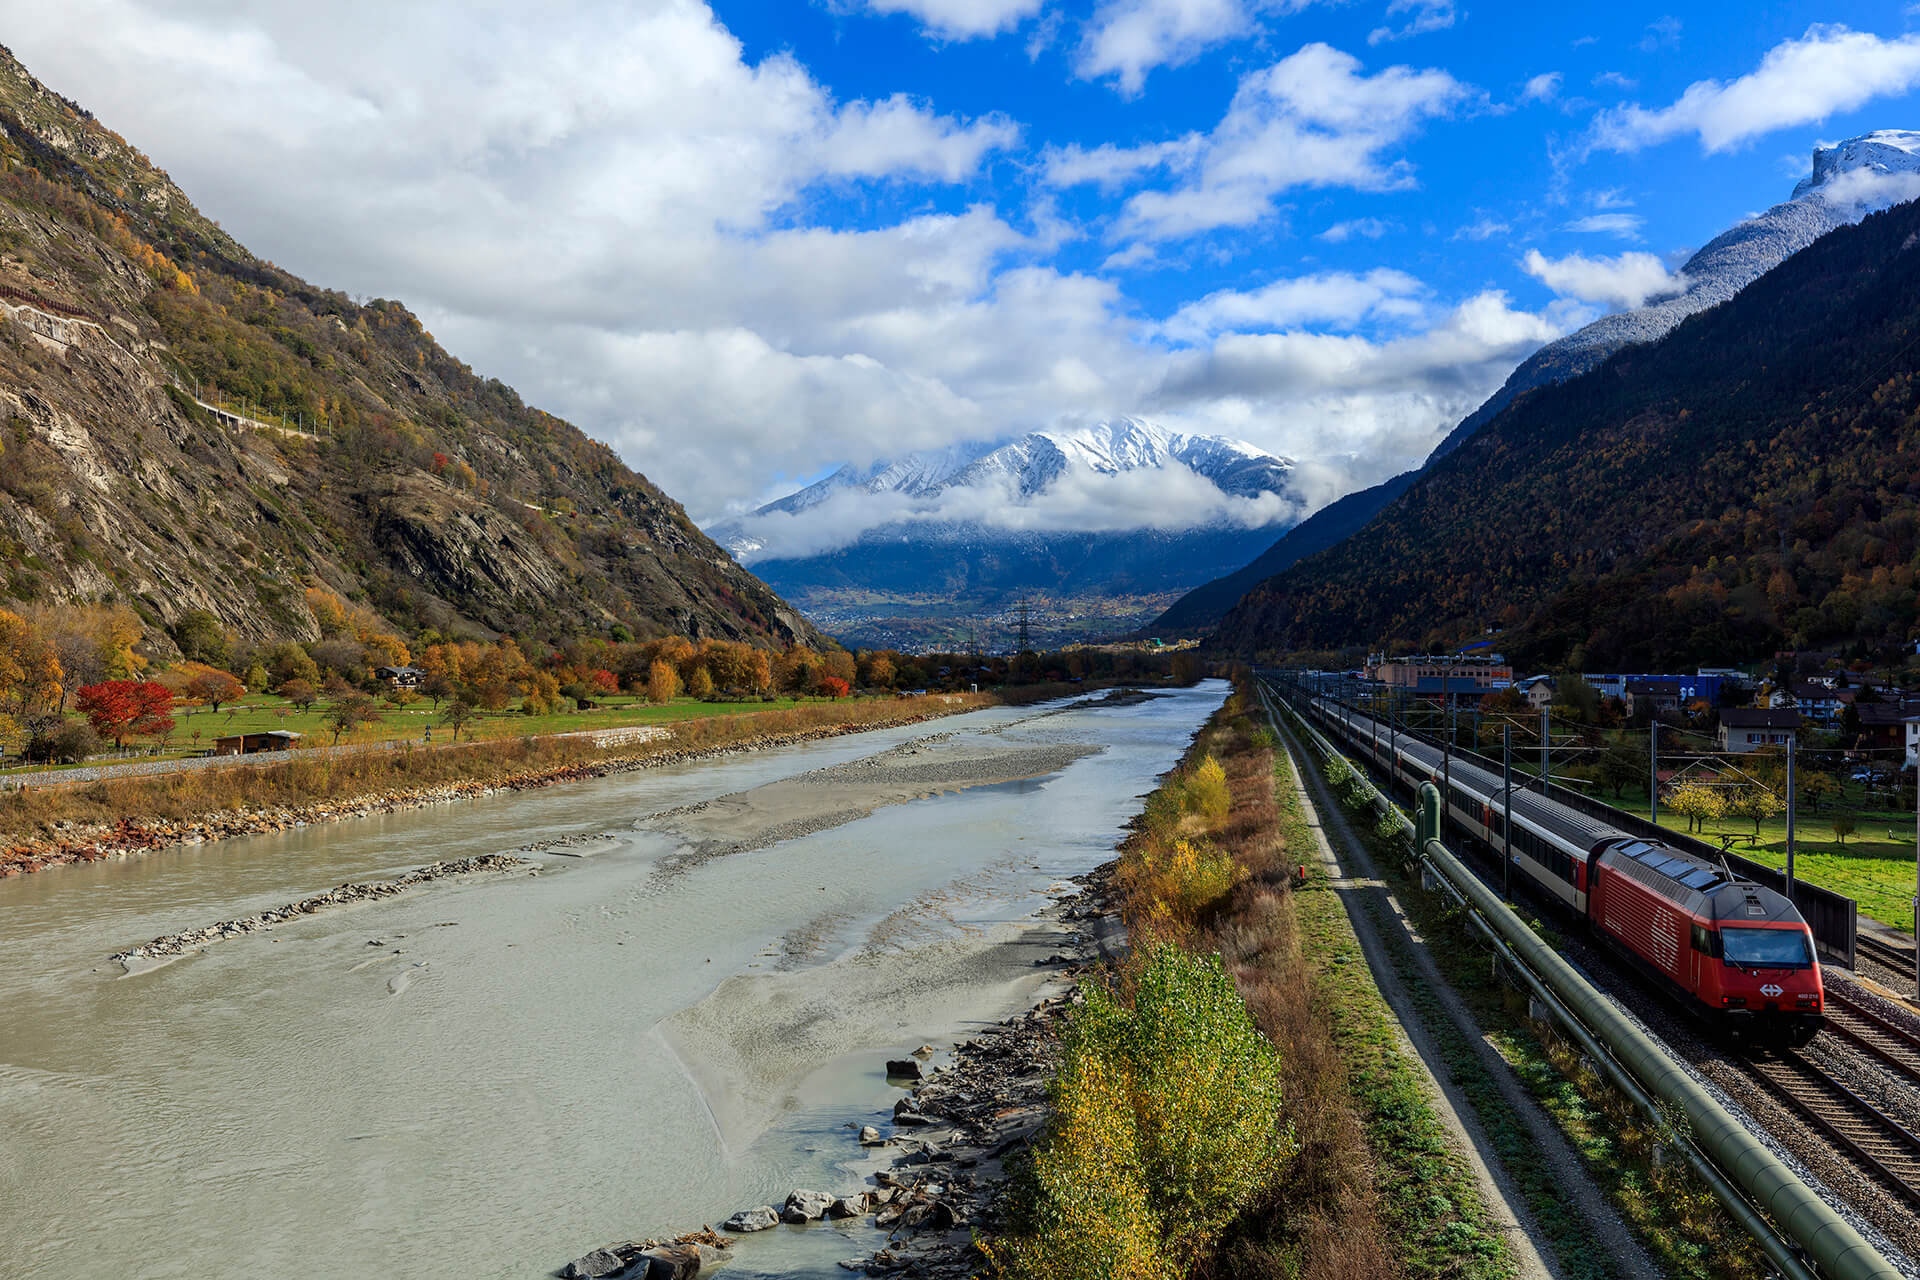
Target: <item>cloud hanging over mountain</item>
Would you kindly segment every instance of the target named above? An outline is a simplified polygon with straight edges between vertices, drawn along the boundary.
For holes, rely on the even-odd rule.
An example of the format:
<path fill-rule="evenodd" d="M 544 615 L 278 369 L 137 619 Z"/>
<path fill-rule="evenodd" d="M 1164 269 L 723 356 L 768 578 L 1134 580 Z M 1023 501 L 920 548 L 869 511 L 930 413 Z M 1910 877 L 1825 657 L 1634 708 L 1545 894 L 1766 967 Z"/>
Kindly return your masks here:
<path fill-rule="evenodd" d="M 1229 435 L 1296 458 L 1301 493 L 1318 502 L 1413 465 L 1537 344 L 1658 285 L 1644 255 L 1590 256 L 1576 237 L 1607 233 L 1664 249 L 1675 210 L 1762 208 L 1778 197 L 1774 156 L 1756 157 L 1745 187 L 1741 142 L 1890 98 L 1914 79 L 1913 39 L 1821 26 L 1773 48 L 1687 49 L 1687 67 L 1712 54 L 1712 79 L 1661 79 L 1662 44 L 1628 67 L 1641 84 L 1668 84 L 1671 106 L 1601 109 L 1568 97 L 1623 54 L 1557 42 L 1492 51 L 1471 10 L 1431 2 L 1349 7 L 1294 0 L 832 0 L 780 7 L 677 0 L 409 0 L 296 5 L 269 0 L 0 0 L 8 44 L 45 80 L 127 133 L 245 244 L 322 285 L 406 301 L 459 357 L 607 441 L 706 521 L 827 469 L 962 441 L 998 441 L 1069 418 L 1148 412 L 1183 430 Z M 1697 135 L 1720 186 L 1664 193 L 1620 157 Z M 1565 208 L 1567 169 L 1582 164 L 1596 189 L 1630 188 L 1634 211 Z M 1586 146 L 1559 144 L 1571 115 Z"/>
<path fill-rule="evenodd" d="M 926 498 L 895 491 L 875 493 L 856 488 L 839 491 L 817 505 L 792 513 L 778 511 L 746 516 L 728 527 L 784 558 L 802 558 L 842 549 L 872 530 L 888 527 L 968 526 L 1000 533 L 1098 533 L 1153 529 L 1170 532 L 1220 524 L 1250 529 L 1291 523 L 1303 515 L 1303 500 L 1277 492 L 1250 496 L 1231 494 L 1176 460 L 1158 467 L 1108 474 L 1072 463 L 1041 494 L 1023 494 L 1010 476 L 994 476 L 969 485 L 950 486 Z M 741 558 L 750 565 L 757 556 L 749 552 Z"/>

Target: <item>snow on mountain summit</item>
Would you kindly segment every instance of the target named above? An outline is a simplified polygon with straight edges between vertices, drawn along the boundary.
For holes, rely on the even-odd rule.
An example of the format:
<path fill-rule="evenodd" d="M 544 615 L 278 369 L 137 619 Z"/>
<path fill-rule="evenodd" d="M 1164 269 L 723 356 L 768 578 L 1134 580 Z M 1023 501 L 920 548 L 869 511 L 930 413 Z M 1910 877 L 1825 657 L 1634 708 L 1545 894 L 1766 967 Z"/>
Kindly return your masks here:
<path fill-rule="evenodd" d="M 1632 309 L 1608 315 L 1542 348 L 1520 365 L 1495 395 L 1448 434 L 1428 460 L 1428 466 L 1463 443 L 1521 392 L 1580 375 L 1627 346 L 1658 340 L 1690 316 L 1720 304 L 1821 236 L 1877 211 L 1920 196 L 1920 132 L 1881 129 L 1813 151 L 1810 175 L 1795 186 L 1791 198 L 1726 230 L 1694 254 L 1680 269 L 1685 290 Z"/>
<path fill-rule="evenodd" d="M 1879 130 L 1814 151 L 1812 173 L 1795 186 L 1792 198 L 1798 200 L 1815 193 L 1828 197 L 1860 188 L 1862 184 L 1851 180 L 1855 174 L 1878 179 L 1888 179 L 1900 175 L 1920 175 L 1920 132 L 1900 130 Z M 1890 195 L 1897 195 L 1905 184 L 1892 183 Z M 1843 203 L 1855 203 L 1854 199 L 1844 198 Z M 1898 203 L 1898 199 L 1889 199 L 1886 203 Z"/>

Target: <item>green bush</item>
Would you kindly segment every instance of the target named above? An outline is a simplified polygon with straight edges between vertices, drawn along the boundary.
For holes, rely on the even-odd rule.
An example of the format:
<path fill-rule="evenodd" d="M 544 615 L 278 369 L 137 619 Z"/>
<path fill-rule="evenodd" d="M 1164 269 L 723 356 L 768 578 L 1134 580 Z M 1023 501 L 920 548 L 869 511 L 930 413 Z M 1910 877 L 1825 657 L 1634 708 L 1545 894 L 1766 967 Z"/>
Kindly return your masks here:
<path fill-rule="evenodd" d="M 1022 1217 L 1013 1236 L 991 1247 L 988 1255 L 1009 1275 L 1077 1279 L 1184 1274 L 1204 1257 L 1225 1226 L 1273 1179 L 1289 1149 L 1280 1127 L 1280 1064 L 1274 1047 L 1258 1030 L 1218 956 L 1198 957 L 1168 943 L 1150 950 L 1129 1000 L 1095 988 L 1063 1032 L 1061 1068 L 1053 1086 L 1054 1119 L 1025 1174 Z"/>

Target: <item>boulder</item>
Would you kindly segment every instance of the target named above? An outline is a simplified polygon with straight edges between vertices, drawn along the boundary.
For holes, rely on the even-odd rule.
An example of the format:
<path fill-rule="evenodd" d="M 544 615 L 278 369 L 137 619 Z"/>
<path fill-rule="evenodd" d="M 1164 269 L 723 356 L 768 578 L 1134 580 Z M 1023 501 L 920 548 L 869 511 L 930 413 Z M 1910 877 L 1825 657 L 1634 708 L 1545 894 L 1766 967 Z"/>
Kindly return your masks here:
<path fill-rule="evenodd" d="M 600 1248 L 571 1262 L 560 1273 L 564 1280 L 599 1280 L 604 1277 L 616 1275 L 628 1266 L 628 1259 L 610 1248 Z"/>
<path fill-rule="evenodd" d="M 781 1217 L 782 1221 L 789 1223 L 804 1223 L 818 1220 L 825 1216 L 835 1197 L 822 1192 L 800 1189 L 796 1189 L 787 1197 Z"/>
<path fill-rule="evenodd" d="M 911 1110 L 906 1110 L 895 1113 L 894 1122 L 897 1126 L 906 1127 L 922 1127 L 934 1124 L 935 1120 Z"/>
<path fill-rule="evenodd" d="M 724 1230 L 737 1233 L 749 1233 L 769 1229 L 777 1225 L 780 1219 L 779 1213 L 770 1206 L 762 1206 L 736 1212 L 721 1224 Z"/>
<path fill-rule="evenodd" d="M 850 1196 L 838 1198 L 828 1207 L 827 1216 L 837 1220 L 859 1217 L 867 1211 L 867 1197 L 863 1192 Z"/>
<path fill-rule="evenodd" d="M 922 1078 L 922 1065 L 917 1059 L 910 1057 L 897 1060 L 888 1060 L 886 1064 L 887 1076 L 892 1079 L 918 1080 Z"/>
<path fill-rule="evenodd" d="M 884 1145 L 885 1141 L 877 1128 L 869 1125 L 861 1128 L 859 1134 L 859 1140 L 862 1146 L 873 1146 Z"/>
<path fill-rule="evenodd" d="M 703 1259 L 700 1250 L 692 1244 L 672 1244 L 647 1251 L 643 1256 L 650 1268 L 644 1273 L 646 1280 L 690 1280 L 701 1271 Z"/>

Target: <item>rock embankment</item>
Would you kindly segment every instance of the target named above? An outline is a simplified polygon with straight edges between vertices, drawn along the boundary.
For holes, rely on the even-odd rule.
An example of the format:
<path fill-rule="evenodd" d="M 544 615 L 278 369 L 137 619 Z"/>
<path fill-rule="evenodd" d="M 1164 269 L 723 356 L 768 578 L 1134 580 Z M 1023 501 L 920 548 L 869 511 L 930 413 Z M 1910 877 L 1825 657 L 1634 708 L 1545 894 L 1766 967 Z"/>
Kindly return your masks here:
<path fill-rule="evenodd" d="M 255 933 L 333 907 L 390 897 L 431 882 L 483 872 L 506 871 L 530 865 L 524 860 L 513 856 L 495 854 L 430 864 L 389 880 L 343 884 L 335 889 L 250 916 L 156 938 L 146 944 L 112 955 L 112 959 L 132 969 L 141 961 L 168 959 L 234 937 Z"/>

